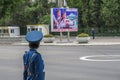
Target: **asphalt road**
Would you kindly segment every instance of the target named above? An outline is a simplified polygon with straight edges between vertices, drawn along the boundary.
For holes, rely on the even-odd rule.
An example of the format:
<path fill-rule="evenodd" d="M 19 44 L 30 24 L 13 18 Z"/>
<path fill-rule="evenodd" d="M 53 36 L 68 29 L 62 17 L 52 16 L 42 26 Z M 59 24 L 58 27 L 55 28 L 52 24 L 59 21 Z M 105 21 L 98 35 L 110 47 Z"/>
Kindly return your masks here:
<path fill-rule="evenodd" d="M 120 55 L 120 45 L 116 45 L 112 46 L 108 45 L 110 46 L 39 46 L 41 47 L 37 50 L 42 54 L 45 64 L 46 80 L 120 80 L 120 61 L 88 61 L 80 60 L 79 58 L 84 56 L 101 55 Z M 22 60 L 22 55 L 23 55 L 25 50 L 29 50 L 27 46 L 16 46 L 0 45 L 0 80 L 22 80 L 23 65 Z M 105 58 L 99 57 L 94 58 L 93 56 L 93 59 L 97 59 L 97 58 L 101 59 L 101 60 L 106 58 L 109 59 L 115 59 L 115 57 L 113 58 L 103 57 Z M 120 57 L 117 57 L 117 59 L 120 59 Z"/>

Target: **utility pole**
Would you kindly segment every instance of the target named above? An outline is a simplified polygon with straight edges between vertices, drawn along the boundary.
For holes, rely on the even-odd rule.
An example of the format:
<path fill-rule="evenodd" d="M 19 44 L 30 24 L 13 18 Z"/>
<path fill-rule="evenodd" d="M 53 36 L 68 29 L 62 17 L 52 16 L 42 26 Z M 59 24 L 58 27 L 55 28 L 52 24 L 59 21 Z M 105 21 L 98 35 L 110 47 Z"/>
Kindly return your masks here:
<path fill-rule="evenodd" d="M 62 7 L 62 4 L 63 0 L 58 0 L 58 7 Z"/>
<path fill-rule="evenodd" d="M 61 8 L 62 6 L 62 4 L 63 0 L 58 0 L 58 7 Z M 62 31 L 60 31 L 60 42 L 62 42 Z"/>
<path fill-rule="evenodd" d="M 63 8 L 63 6 L 66 6 L 67 8 L 67 4 L 66 0 L 58 0 L 58 7 Z M 62 42 L 62 38 L 63 34 L 62 36 L 62 31 L 60 31 L 60 42 Z M 69 37 L 70 39 L 69 35 L 70 36 L 69 30 L 68 32 L 68 37 L 67 35 L 68 39 L 67 38 L 68 42 L 70 42 Z"/>
<path fill-rule="evenodd" d="M 67 8 L 67 4 L 66 0 L 58 0 L 58 7 L 61 7 L 66 6 Z"/>

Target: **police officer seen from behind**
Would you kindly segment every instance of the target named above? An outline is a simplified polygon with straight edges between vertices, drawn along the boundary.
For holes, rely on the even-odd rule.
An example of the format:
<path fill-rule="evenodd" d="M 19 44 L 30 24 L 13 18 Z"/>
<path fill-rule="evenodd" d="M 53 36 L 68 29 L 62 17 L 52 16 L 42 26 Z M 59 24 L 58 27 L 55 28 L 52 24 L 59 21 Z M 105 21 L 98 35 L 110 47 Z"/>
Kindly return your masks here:
<path fill-rule="evenodd" d="M 43 73 L 44 68 L 44 64 L 40 53 L 38 53 L 36 49 L 40 48 L 39 47 L 39 44 L 43 37 L 43 34 L 41 32 L 37 31 L 32 31 L 27 33 L 25 39 L 26 37 L 26 39 L 29 43 L 29 48 L 30 48 L 28 52 L 27 50 L 23 56 L 24 67 L 23 80 L 44 80 L 44 71 Z"/>

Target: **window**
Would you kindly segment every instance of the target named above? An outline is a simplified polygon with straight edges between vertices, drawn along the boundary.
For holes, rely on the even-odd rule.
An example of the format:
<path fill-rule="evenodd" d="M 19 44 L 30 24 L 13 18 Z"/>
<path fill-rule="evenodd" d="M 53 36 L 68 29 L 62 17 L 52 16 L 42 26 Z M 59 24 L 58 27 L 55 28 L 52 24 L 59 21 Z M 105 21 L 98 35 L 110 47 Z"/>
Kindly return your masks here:
<path fill-rule="evenodd" d="M 28 32 L 30 32 L 30 28 L 28 28 Z"/>
<path fill-rule="evenodd" d="M 0 33 L 2 33 L 2 30 L 0 28 Z"/>
<path fill-rule="evenodd" d="M 35 28 L 36 31 L 38 31 L 38 28 Z"/>
<path fill-rule="evenodd" d="M 38 28 L 31 28 L 31 31 L 38 31 Z"/>
<path fill-rule="evenodd" d="M 40 29 L 38 30 L 42 32 L 42 28 L 38 28 Z"/>
<path fill-rule="evenodd" d="M 14 29 L 11 29 L 11 33 L 14 33 Z"/>
<path fill-rule="evenodd" d="M 34 31 L 35 29 L 36 28 L 31 28 L 31 31 Z"/>
<path fill-rule="evenodd" d="M 8 29 L 3 29 L 3 33 L 8 33 Z"/>

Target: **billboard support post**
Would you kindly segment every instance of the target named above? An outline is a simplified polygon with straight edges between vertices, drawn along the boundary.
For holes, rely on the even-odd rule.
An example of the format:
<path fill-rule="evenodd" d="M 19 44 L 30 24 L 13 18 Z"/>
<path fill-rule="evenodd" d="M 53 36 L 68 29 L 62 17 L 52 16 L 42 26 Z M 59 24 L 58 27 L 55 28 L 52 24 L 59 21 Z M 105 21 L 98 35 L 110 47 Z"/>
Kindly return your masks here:
<path fill-rule="evenodd" d="M 67 35 L 67 41 L 70 42 L 70 32 L 68 30 Z"/>
<path fill-rule="evenodd" d="M 60 32 L 60 42 L 62 42 L 62 32 Z"/>
<path fill-rule="evenodd" d="M 62 7 L 62 1 L 58 0 L 58 7 Z M 60 31 L 60 42 L 62 42 L 62 31 Z"/>

